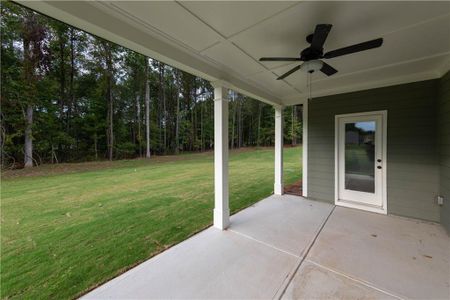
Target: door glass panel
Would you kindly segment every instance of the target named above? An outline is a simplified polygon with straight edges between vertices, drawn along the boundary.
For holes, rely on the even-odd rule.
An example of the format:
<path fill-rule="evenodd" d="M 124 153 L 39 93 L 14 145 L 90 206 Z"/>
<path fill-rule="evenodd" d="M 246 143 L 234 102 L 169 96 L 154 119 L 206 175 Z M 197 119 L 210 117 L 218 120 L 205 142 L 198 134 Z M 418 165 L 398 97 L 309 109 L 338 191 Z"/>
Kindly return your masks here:
<path fill-rule="evenodd" d="M 345 189 L 371 193 L 374 193 L 375 189 L 375 181 L 374 177 L 375 173 L 375 135 L 376 125 L 375 121 L 364 121 L 366 122 L 345 123 Z"/>

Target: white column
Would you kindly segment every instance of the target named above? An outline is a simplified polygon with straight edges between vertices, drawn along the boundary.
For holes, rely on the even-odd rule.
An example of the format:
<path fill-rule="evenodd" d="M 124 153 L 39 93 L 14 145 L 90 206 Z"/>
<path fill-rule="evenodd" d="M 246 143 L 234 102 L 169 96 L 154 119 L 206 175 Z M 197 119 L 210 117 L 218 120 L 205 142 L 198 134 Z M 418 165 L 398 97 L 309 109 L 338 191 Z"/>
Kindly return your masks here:
<path fill-rule="evenodd" d="M 306 197 L 308 196 L 308 141 L 308 100 L 307 98 L 303 104 L 302 113 L 302 125 L 303 129 L 302 138 L 302 193 L 305 198 Z"/>
<path fill-rule="evenodd" d="M 228 107 L 227 90 L 222 86 L 215 86 L 214 91 L 214 172 L 215 194 L 214 221 L 214 227 L 224 230 L 229 226 L 229 202 L 228 179 Z"/>
<path fill-rule="evenodd" d="M 278 195 L 282 195 L 284 191 L 283 182 L 283 109 L 280 105 L 280 107 L 275 107 L 275 177 L 274 190 L 274 194 Z"/>

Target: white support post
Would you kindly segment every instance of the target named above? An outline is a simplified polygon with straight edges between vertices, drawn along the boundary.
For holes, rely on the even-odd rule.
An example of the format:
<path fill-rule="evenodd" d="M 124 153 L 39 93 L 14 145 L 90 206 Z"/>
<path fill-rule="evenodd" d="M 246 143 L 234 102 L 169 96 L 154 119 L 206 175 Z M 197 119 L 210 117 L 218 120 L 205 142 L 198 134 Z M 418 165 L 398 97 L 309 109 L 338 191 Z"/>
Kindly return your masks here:
<path fill-rule="evenodd" d="M 283 107 L 275 107 L 275 177 L 274 190 L 274 194 L 278 195 L 282 195 L 284 193 L 283 180 Z"/>
<path fill-rule="evenodd" d="M 224 230 L 229 226 L 229 202 L 228 179 L 228 108 L 227 89 L 222 86 L 215 86 L 214 89 L 214 172 L 215 194 L 214 221 L 214 227 Z"/>
<path fill-rule="evenodd" d="M 308 99 L 305 99 L 307 100 L 303 103 L 302 114 L 302 125 L 303 129 L 302 138 L 302 192 L 303 197 L 308 197 Z"/>

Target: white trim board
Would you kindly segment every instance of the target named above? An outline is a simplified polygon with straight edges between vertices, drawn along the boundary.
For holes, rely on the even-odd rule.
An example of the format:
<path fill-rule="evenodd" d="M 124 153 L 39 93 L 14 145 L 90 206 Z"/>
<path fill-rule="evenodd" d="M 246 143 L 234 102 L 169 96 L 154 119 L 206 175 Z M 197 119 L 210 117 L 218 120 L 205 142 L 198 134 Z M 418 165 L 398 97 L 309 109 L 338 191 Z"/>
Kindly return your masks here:
<path fill-rule="evenodd" d="M 368 81 L 364 83 L 354 84 L 341 87 L 323 90 L 313 91 L 312 94 L 312 98 L 319 98 L 349 93 L 369 90 L 393 86 L 400 85 L 429 80 L 438 79 L 447 73 L 445 72 L 430 72 L 426 72 L 410 74 L 403 76 L 388 79 L 384 80 L 372 81 Z M 305 102 L 307 97 L 306 96 L 300 97 L 297 95 L 294 95 L 283 98 L 283 103 L 286 105 L 291 105 L 300 104 Z M 448 68 L 450 70 L 450 62 Z M 446 65 L 443 69 L 447 69 Z"/>

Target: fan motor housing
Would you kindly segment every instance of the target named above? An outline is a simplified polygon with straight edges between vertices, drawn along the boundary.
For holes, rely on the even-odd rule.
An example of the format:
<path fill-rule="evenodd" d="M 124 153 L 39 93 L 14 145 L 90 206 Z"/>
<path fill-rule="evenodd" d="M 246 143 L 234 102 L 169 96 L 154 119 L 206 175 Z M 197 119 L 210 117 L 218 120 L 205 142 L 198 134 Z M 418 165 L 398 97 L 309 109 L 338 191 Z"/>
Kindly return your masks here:
<path fill-rule="evenodd" d="M 323 49 L 319 50 L 314 49 L 310 47 L 307 48 L 301 51 L 300 56 L 301 60 L 304 61 L 314 60 L 317 59 L 322 58 L 323 54 Z"/>

